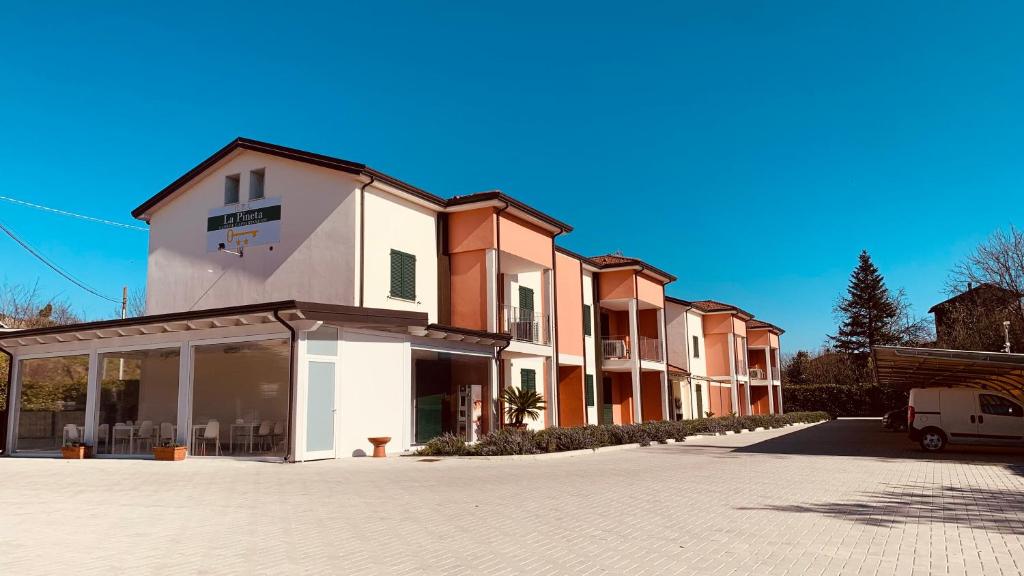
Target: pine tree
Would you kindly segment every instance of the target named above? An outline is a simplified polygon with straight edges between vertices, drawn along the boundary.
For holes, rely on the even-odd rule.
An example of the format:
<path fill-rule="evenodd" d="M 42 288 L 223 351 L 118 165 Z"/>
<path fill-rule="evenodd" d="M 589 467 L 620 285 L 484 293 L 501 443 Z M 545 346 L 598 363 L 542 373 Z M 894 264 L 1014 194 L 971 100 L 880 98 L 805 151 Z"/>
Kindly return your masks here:
<path fill-rule="evenodd" d="M 836 351 L 853 355 L 865 361 L 873 346 L 884 345 L 900 345 L 903 339 L 898 326 L 901 312 L 899 300 L 890 293 L 881 274 L 873 263 L 868 253 L 865 249 L 859 256 L 859 263 L 851 274 L 847 295 L 839 300 L 834 310 L 841 323 L 837 334 L 829 337 Z"/>

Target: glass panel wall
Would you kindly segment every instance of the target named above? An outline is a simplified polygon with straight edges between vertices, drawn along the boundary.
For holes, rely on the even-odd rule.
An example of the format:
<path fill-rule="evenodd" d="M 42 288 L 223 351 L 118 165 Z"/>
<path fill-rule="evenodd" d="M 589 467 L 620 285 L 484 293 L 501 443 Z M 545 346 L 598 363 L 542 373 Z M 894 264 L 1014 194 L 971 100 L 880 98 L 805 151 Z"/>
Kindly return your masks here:
<path fill-rule="evenodd" d="M 85 414 L 88 374 L 88 355 L 21 360 L 19 364 L 19 411 L 16 444 L 16 452 L 49 452 L 59 450 L 64 443 L 83 440 L 84 434 Z"/>
<path fill-rule="evenodd" d="M 150 454 L 152 448 L 176 439 L 180 350 L 176 347 L 170 348 L 109 353 L 100 355 L 100 391 L 95 449 L 97 454 Z"/>
<path fill-rule="evenodd" d="M 268 340 L 198 346 L 193 349 L 192 427 L 189 432 L 192 445 L 191 455 L 286 456 L 287 446 L 290 345 L 287 339 Z"/>
<path fill-rule="evenodd" d="M 490 411 L 483 400 L 489 397 L 491 360 L 489 358 L 416 349 L 412 351 L 412 369 L 414 442 L 423 443 L 446 432 L 455 434 L 469 441 L 477 440 L 487 428 Z"/>

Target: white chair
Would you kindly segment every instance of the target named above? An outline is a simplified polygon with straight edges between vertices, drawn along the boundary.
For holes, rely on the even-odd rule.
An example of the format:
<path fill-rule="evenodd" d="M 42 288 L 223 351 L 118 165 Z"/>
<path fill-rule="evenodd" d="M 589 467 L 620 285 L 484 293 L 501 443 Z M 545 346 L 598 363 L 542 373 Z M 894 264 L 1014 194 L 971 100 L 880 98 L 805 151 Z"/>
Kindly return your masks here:
<path fill-rule="evenodd" d="M 127 453 L 131 450 L 132 436 L 132 427 L 124 423 L 119 422 L 114 424 L 112 429 L 111 446 L 111 454 L 117 453 L 118 445 L 119 441 L 123 442 L 123 452 Z"/>
<path fill-rule="evenodd" d="M 278 446 L 278 443 L 283 442 L 285 434 L 285 422 L 281 421 L 277 421 L 274 423 L 273 436 L 272 440 L 275 450 Z"/>
<path fill-rule="evenodd" d="M 161 445 L 175 441 L 174 425 L 168 422 L 163 422 L 160 424 L 158 441 Z"/>
<path fill-rule="evenodd" d="M 66 424 L 63 429 L 62 440 L 62 446 L 66 445 L 72 442 L 80 442 L 78 428 L 75 424 Z"/>
<path fill-rule="evenodd" d="M 96 442 L 97 448 L 97 452 L 99 452 L 98 448 L 102 444 L 108 453 L 110 450 L 110 425 L 105 423 L 98 426 Z"/>
<path fill-rule="evenodd" d="M 140 451 L 142 451 L 144 443 L 151 449 L 153 447 L 155 439 L 155 431 L 153 423 L 151 420 L 145 420 L 140 425 L 137 436 L 136 448 Z"/>
<path fill-rule="evenodd" d="M 271 443 L 272 445 L 273 423 L 268 420 L 261 421 L 261 423 L 256 435 L 259 441 L 259 446 L 261 451 L 269 450 Z"/>
<path fill-rule="evenodd" d="M 211 419 L 204 428 L 202 434 L 195 439 L 200 443 L 202 454 L 206 456 L 206 446 L 209 441 L 213 441 L 215 448 L 215 455 L 221 455 L 219 434 L 220 430 L 218 421 Z"/>

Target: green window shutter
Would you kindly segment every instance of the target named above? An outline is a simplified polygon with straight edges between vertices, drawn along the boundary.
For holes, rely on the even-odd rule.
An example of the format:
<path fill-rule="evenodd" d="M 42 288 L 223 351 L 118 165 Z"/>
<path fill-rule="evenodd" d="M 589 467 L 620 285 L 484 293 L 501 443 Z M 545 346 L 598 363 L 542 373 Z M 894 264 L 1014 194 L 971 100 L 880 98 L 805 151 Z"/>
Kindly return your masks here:
<path fill-rule="evenodd" d="M 587 374 L 585 377 L 585 392 L 586 406 L 591 407 L 595 406 L 595 388 L 594 379 L 593 375 Z"/>
<path fill-rule="evenodd" d="M 520 374 L 520 389 L 536 392 L 536 372 L 532 369 L 521 369 Z"/>
<path fill-rule="evenodd" d="M 410 300 L 415 300 L 416 294 L 415 278 L 416 268 L 416 259 L 414 255 L 395 250 L 391 250 L 390 257 L 391 255 L 390 270 L 391 275 L 390 286 L 390 296 Z"/>
<path fill-rule="evenodd" d="M 590 305 L 583 305 L 583 321 L 584 333 L 587 337 L 592 335 L 592 326 L 591 309 Z"/>
<path fill-rule="evenodd" d="M 534 293 L 533 289 L 521 286 L 519 288 L 519 307 L 521 312 L 527 312 L 531 314 L 535 308 L 534 305 Z"/>

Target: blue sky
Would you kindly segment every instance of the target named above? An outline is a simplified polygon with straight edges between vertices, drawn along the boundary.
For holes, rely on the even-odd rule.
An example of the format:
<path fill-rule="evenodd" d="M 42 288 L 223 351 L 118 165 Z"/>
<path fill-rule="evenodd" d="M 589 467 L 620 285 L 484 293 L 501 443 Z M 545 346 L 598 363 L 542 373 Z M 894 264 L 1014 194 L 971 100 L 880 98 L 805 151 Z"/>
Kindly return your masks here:
<path fill-rule="evenodd" d="M 370 3 L 303 5 L 296 3 L 69 3 L 62 5 L 8 4 L 0 15 L 0 194 L 130 223 L 130 210 L 237 135 L 245 136 L 360 161 L 443 196 L 499 188 L 577 227 L 561 244 L 588 255 L 616 251 L 640 257 L 679 276 L 668 292 L 681 298 L 727 300 L 786 328 L 784 349 L 815 347 L 835 328 L 831 310 L 861 249 L 869 249 L 892 288 L 905 287 L 918 315 L 942 298 L 949 267 L 993 231 L 1020 221 L 1024 122 L 1024 11 L 1015 3 L 767 2 L 563 3 Z M 142 286 L 145 280 L 146 234 L 82 222 L 0 203 L 0 219 L 53 260 L 103 292 L 117 297 L 121 285 Z M 109 316 L 115 307 L 60 279 L 7 239 L 0 236 L 0 281 L 38 284 L 45 293 L 67 297 L 89 319 Z"/>

